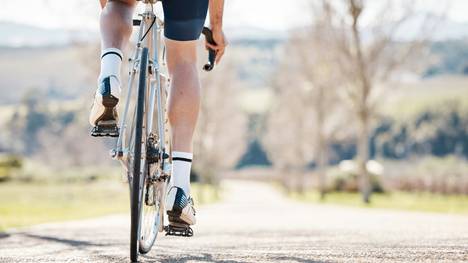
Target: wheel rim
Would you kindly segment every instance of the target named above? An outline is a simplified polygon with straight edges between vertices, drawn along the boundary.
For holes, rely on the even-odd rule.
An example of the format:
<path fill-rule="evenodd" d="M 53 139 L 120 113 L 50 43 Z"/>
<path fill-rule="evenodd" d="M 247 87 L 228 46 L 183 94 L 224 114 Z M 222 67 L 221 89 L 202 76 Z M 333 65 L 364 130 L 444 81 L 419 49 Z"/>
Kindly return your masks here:
<path fill-rule="evenodd" d="M 141 220 L 141 226 L 140 249 L 142 253 L 148 252 L 154 243 L 158 234 L 159 230 L 159 226 L 161 221 L 160 209 L 161 205 L 161 193 L 160 189 L 161 185 L 161 182 L 146 184 L 145 189 L 145 195 L 143 198 Z"/>
<path fill-rule="evenodd" d="M 144 188 L 140 213 L 140 228 L 139 251 L 142 253 L 147 253 L 153 245 L 157 237 L 162 220 L 161 209 L 163 197 L 163 191 L 164 181 L 154 180 L 154 178 L 160 178 L 162 171 L 159 162 L 155 163 L 145 163 L 145 169 L 143 174 L 145 175 Z M 150 140 L 146 140 L 148 144 Z"/>
<path fill-rule="evenodd" d="M 134 131 L 135 125 L 135 112 L 130 126 L 130 129 L 126 129 L 128 133 L 124 134 L 126 142 L 126 146 L 127 148 L 124 154 L 126 154 L 125 158 L 126 160 L 126 168 L 127 178 L 129 186 L 130 192 L 130 199 L 133 186 L 133 170 L 134 158 L 133 153 L 135 145 L 134 136 L 135 138 L 135 129 Z"/>

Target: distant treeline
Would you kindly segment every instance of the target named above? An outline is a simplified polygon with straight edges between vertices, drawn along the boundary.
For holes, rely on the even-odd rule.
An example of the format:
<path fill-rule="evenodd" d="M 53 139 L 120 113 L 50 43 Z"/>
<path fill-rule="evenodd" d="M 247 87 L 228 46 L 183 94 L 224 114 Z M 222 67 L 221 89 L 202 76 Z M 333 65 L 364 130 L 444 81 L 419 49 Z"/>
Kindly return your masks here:
<path fill-rule="evenodd" d="M 90 166 L 98 164 L 109 164 L 109 159 L 107 154 L 109 147 L 106 146 L 107 140 L 97 140 L 89 135 L 89 127 L 86 121 L 87 109 L 85 105 L 80 102 L 72 101 L 60 103 L 48 99 L 46 94 L 38 90 L 32 90 L 24 95 L 21 104 L 18 104 L 11 116 L 5 115 L 5 128 L 0 131 L 0 153 L 13 154 L 19 157 L 24 157 L 38 161 L 42 164 L 57 167 L 82 166 L 86 165 Z"/>
<path fill-rule="evenodd" d="M 396 120 L 395 118 L 387 117 L 382 118 L 377 124 L 370 139 L 370 152 L 372 158 L 381 158 L 399 160 L 411 157 L 426 156 L 434 156 L 441 157 L 451 155 L 468 158 L 468 114 L 459 103 L 453 102 L 446 102 L 435 108 L 426 110 L 404 120 Z M 252 165 L 259 165 L 270 166 L 271 164 L 263 147 L 257 139 L 252 139 L 246 152 L 237 165 L 237 169 Z M 331 165 L 336 164 L 343 160 L 353 159 L 356 154 L 356 144 L 351 141 L 346 141 L 342 142 L 333 142 L 329 146 L 331 156 L 330 161 Z M 309 167 L 313 168 L 316 165 L 312 161 Z"/>
<path fill-rule="evenodd" d="M 424 76 L 427 77 L 432 77 L 437 75 L 450 74 L 457 74 L 468 75 L 468 40 L 452 40 L 450 41 L 436 42 L 431 45 L 431 53 L 437 57 L 436 62 L 425 71 Z"/>
<path fill-rule="evenodd" d="M 404 159 L 416 155 L 431 155 L 440 157 L 448 155 L 454 155 L 468 157 L 468 115 L 464 112 L 459 104 L 447 102 L 442 108 L 434 109 L 423 112 L 406 121 L 397 121 L 390 119 L 383 120 L 375 131 L 371 139 L 371 151 L 373 156 L 379 156 L 394 159 Z"/>
<path fill-rule="evenodd" d="M 436 156 L 440 157 L 452 155 L 468 158 L 468 113 L 465 105 L 455 102 L 447 101 L 413 114 L 412 117 L 398 119 L 391 117 L 382 117 L 377 123 L 370 139 L 370 152 L 372 158 L 381 158 L 397 160 L 415 156 Z M 44 134 L 38 136 L 44 132 L 51 135 L 55 134 L 61 138 L 63 146 L 67 148 L 66 152 L 74 159 L 84 153 L 73 148 L 73 142 L 86 142 L 85 138 L 90 137 L 80 129 L 73 128 L 69 140 L 63 135 L 66 128 L 77 121 L 77 111 L 64 111 L 52 112 L 48 110 L 37 96 L 26 96 L 23 101 L 24 109 L 24 114 L 15 113 L 9 125 L 1 133 L 10 135 L 6 141 L 0 142 L 0 147 L 3 151 L 17 153 L 25 155 L 44 154 Z M 257 137 L 258 133 L 252 132 L 256 136 L 250 136 L 249 140 L 245 142 L 248 146 L 246 151 L 237 163 L 236 168 L 240 168 L 253 165 L 271 166 L 271 162 Z M 329 144 L 330 156 L 330 164 L 338 164 L 341 160 L 354 159 L 356 152 L 356 146 L 352 138 L 346 141 L 338 141 Z M 312 160 L 310 167 L 315 167 Z M 251 130 L 259 127 L 252 126 Z M 258 115 L 255 120 L 260 121 Z"/>

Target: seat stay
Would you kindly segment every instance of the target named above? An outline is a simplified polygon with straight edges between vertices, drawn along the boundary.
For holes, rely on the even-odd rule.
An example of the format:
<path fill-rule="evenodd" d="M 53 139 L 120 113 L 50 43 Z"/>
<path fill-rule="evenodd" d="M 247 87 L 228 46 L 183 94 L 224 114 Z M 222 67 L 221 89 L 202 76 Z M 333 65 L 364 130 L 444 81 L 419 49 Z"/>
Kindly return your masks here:
<path fill-rule="evenodd" d="M 147 135 L 151 134 L 153 130 L 153 125 L 155 105 L 155 101 L 157 98 L 157 89 L 160 87 L 157 85 L 155 86 L 152 80 L 157 76 L 154 70 L 158 65 L 157 55 L 153 55 L 158 53 L 157 44 L 155 43 L 159 39 L 155 39 L 154 35 L 157 30 L 158 24 L 153 21 L 157 18 L 154 13 L 152 13 L 143 15 L 143 20 L 147 23 L 151 23 L 149 31 L 145 32 L 146 36 L 145 43 L 149 50 L 149 66 L 148 71 L 149 75 L 148 78 L 147 87 L 149 90 L 149 96 L 147 99 L 148 111 L 146 112 L 147 116 Z"/>
<path fill-rule="evenodd" d="M 159 142 L 159 148 L 161 156 L 161 168 L 163 168 L 164 159 L 163 156 L 165 152 L 165 124 L 164 120 L 165 114 L 164 104 L 162 100 L 162 95 L 161 70 L 161 65 L 162 57 L 160 54 L 163 44 L 161 44 L 161 39 L 162 25 L 158 22 L 154 31 L 152 35 L 153 43 L 153 51 L 154 49 L 153 58 L 154 58 L 153 79 L 155 78 L 156 90 L 157 122 L 158 128 Z"/>
<path fill-rule="evenodd" d="M 117 141 L 116 146 L 111 152 L 112 158 L 119 160 L 123 159 L 124 155 L 123 149 L 128 147 L 125 140 L 126 132 L 128 128 L 128 115 L 132 96 L 133 88 L 135 82 L 136 74 L 138 73 L 139 69 L 140 58 L 142 49 L 142 41 L 141 39 L 145 31 L 149 26 L 143 20 L 139 27 L 137 38 L 136 50 L 134 52 L 133 56 L 129 60 L 130 65 L 129 68 L 129 78 L 127 86 L 127 92 L 125 100 L 125 104 L 122 116 L 120 120 L 119 127 L 119 135 Z"/>

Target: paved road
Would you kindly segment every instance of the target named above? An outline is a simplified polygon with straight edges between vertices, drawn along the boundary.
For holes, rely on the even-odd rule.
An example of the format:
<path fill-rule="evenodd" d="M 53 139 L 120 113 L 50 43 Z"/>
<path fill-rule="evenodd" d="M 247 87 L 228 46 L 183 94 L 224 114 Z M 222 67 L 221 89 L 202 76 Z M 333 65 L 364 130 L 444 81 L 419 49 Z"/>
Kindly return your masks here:
<path fill-rule="evenodd" d="M 286 199 L 268 185 L 242 181 L 227 181 L 225 185 L 225 197 L 224 202 L 198 208 L 199 224 L 194 228 L 195 236 L 191 238 L 169 237 L 161 237 L 149 255 L 141 257 L 141 262 L 354 262 L 468 262 L 468 217 L 368 209 L 362 209 L 333 206 L 303 204 Z M 95 219 L 38 226 L 0 237 L 0 262 L 128 262 L 128 215 L 117 215 Z"/>

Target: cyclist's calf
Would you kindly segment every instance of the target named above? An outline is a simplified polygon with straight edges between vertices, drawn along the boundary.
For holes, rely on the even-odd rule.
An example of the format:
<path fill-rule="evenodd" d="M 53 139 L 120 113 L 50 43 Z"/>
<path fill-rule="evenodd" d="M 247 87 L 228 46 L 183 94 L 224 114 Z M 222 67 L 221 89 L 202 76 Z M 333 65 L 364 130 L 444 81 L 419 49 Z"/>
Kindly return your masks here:
<path fill-rule="evenodd" d="M 198 70 L 196 66 L 196 49 L 197 45 L 196 41 L 180 41 L 166 40 L 167 54 L 167 59 L 168 67 L 171 78 L 171 92 L 169 100 L 168 111 L 169 119 L 172 129 L 173 151 L 192 152 L 192 140 L 193 134 L 197 120 L 199 110 L 200 98 L 200 85 L 198 75 Z"/>
<path fill-rule="evenodd" d="M 104 49 L 109 48 L 117 48 L 122 50 L 127 41 L 128 41 L 133 29 L 132 24 L 132 19 L 134 8 L 136 4 L 136 0 L 118 1 L 109 1 L 105 6 L 101 14 L 100 24 L 101 30 L 102 42 L 102 46 Z"/>

